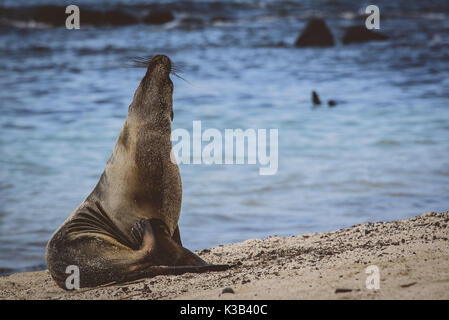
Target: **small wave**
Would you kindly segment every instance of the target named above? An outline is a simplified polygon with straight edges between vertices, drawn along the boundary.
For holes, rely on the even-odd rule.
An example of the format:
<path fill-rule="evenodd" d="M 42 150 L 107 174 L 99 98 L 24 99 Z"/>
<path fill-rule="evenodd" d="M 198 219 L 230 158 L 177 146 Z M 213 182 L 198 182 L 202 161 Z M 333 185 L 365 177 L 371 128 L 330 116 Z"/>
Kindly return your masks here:
<path fill-rule="evenodd" d="M 358 13 L 354 12 L 346 11 L 340 14 L 340 17 L 345 20 L 353 20 L 359 17 Z"/>
<path fill-rule="evenodd" d="M 260 48 L 290 48 L 294 46 L 283 41 L 278 41 L 276 42 L 269 42 L 256 45 L 253 47 Z"/>
<path fill-rule="evenodd" d="M 10 183 L 6 183 L 4 184 L 0 184 L 0 190 L 12 189 L 14 186 L 14 185 Z M 6 213 L 4 211 L 0 210 L 0 217 L 6 215 Z"/>
<path fill-rule="evenodd" d="M 33 45 L 29 47 L 28 50 L 33 53 L 46 53 L 51 52 L 51 48 L 46 46 L 38 45 Z"/>
<path fill-rule="evenodd" d="M 106 46 L 99 48 L 82 47 L 77 50 L 78 55 L 96 55 L 104 53 L 109 53 L 107 54 L 116 53 L 126 53 L 130 50 L 129 49 L 124 47 L 118 47 L 111 45 L 106 45 Z"/>
<path fill-rule="evenodd" d="M 210 21 L 212 25 L 217 26 L 225 25 L 231 23 L 235 21 L 233 18 L 224 16 L 214 16 L 216 17 L 212 17 Z"/>
<path fill-rule="evenodd" d="M 433 173 L 437 175 L 444 176 L 449 176 L 449 170 L 437 169 L 432 171 L 434 172 Z"/>
<path fill-rule="evenodd" d="M 23 21 L 5 18 L 0 18 L 0 27 L 4 27 L 6 28 L 11 27 L 19 29 L 42 29 L 51 28 L 51 26 L 47 24 L 43 23 L 40 23 L 32 20 L 28 21 Z"/>
<path fill-rule="evenodd" d="M 433 145 L 437 144 L 436 141 L 429 139 L 417 139 L 412 142 L 416 144 L 429 145 Z"/>
<path fill-rule="evenodd" d="M 179 28 L 185 30 L 200 29 L 204 27 L 205 27 L 206 21 L 200 18 L 196 17 L 187 17 L 182 19 L 181 19 L 178 25 Z"/>
<path fill-rule="evenodd" d="M 402 183 L 398 182 L 393 182 L 395 181 L 389 182 L 380 182 L 364 180 L 354 180 L 353 182 L 357 184 L 375 188 L 379 188 L 398 187 L 402 187 L 403 185 Z"/>
<path fill-rule="evenodd" d="M 28 130 L 32 130 L 36 128 L 35 126 L 31 125 L 26 125 L 18 124 L 10 122 L 6 122 L 8 123 L 4 124 L 3 128 L 8 129 L 13 129 Z M 2 189 L 1 186 L 0 189 Z"/>
<path fill-rule="evenodd" d="M 385 195 L 397 198 L 412 198 L 417 197 L 417 195 L 412 193 L 400 192 L 386 192 Z"/>
<path fill-rule="evenodd" d="M 393 146 L 401 144 L 398 141 L 394 140 L 386 139 L 382 139 L 384 140 L 379 140 L 376 144 L 376 145 L 385 146 Z"/>

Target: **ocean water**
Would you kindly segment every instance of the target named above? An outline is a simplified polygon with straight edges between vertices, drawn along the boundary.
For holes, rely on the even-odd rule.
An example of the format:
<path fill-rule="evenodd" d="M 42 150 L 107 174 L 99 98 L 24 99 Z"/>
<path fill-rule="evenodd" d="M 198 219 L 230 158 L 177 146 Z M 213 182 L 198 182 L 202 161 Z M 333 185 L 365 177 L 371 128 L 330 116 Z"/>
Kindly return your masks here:
<path fill-rule="evenodd" d="M 369 3 L 362 4 L 358 1 L 206 1 L 164 2 L 122 1 L 114 2 L 79 1 L 82 16 L 83 8 L 106 9 L 117 7 L 138 16 L 157 7 L 173 10 L 176 20 L 166 24 L 92 27 L 81 24 L 80 31 L 32 23 L 19 15 L 27 6 L 48 4 L 52 1 L 5 1 L 0 5 L 18 10 L 19 19 L 0 22 L 0 274 L 45 268 L 45 246 L 52 233 L 85 198 L 99 179 L 127 113 L 127 108 L 145 70 L 124 67 L 130 57 L 164 53 L 183 68 L 182 75 L 189 83 L 174 77 L 174 128 L 192 129 L 192 121 L 201 120 L 203 128 L 279 129 L 279 167 L 276 175 L 260 176 L 258 165 L 180 165 L 183 184 L 183 198 L 180 227 L 184 245 L 191 249 L 200 249 L 253 238 L 330 230 L 369 221 L 386 221 L 414 216 L 427 211 L 445 211 L 449 208 L 449 3 L 445 1 L 377 1 L 381 14 L 381 31 L 391 37 L 388 41 L 348 45 L 341 45 L 344 27 L 362 23 L 359 15 Z M 324 18 L 336 40 L 335 47 L 298 49 L 292 45 L 312 15 Z M 323 101 L 337 100 L 337 107 L 312 107 L 311 90 L 316 90 Z"/>

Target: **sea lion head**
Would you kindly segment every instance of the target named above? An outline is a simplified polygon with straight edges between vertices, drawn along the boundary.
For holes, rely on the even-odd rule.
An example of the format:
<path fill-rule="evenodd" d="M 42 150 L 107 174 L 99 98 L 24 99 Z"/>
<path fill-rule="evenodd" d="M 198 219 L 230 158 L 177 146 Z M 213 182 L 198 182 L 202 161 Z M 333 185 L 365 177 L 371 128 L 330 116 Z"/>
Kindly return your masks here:
<path fill-rule="evenodd" d="M 130 107 L 130 112 L 137 112 L 140 117 L 148 117 L 165 118 L 167 117 L 171 120 L 173 120 L 173 102 L 172 98 L 174 86 L 170 78 L 170 74 L 172 70 L 172 64 L 170 59 L 164 55 L 154 55 L 148 62 L 147 71 L 135 93 L 133 101 Z"/>

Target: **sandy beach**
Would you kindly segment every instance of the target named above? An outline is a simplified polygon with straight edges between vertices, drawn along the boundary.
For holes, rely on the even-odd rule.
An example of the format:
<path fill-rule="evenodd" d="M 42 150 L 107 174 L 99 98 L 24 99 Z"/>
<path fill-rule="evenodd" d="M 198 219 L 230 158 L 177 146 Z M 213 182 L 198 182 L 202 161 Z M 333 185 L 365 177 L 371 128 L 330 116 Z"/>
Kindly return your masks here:
<path fill-rule="evenodd" d="M 20 273 L 0 277 L 0 299 L 449 299 L 449 212 L 441 213 L 429 212 L 413 218 L 391 222 L 366 223 L 331 232 L 298 235 L 289 237 L 272 236 L 264 239 L 252 239 L 239 243 L 202 250 L 197 252 L 202 258 L 212 263 L 227 263 L 237 265 L 229 271 L 200 274 L 186 274 L 178 276 L 159 276 L 119 285 L 68 292 L 57 287 L 47 271 Z M 366 268 L 372 265 L 378 266 L 380 275 L 380 286 L 378 290 L 366 288 Z"/>

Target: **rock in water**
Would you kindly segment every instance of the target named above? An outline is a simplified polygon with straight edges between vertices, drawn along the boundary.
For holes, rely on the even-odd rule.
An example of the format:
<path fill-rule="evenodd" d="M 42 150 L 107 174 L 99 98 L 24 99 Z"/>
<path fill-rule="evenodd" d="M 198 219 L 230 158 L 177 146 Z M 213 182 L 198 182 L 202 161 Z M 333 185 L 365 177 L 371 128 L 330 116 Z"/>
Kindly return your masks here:
<path fill-rule="evenodd" d="M 116 10 L 103 11 L 87 9 L 80 9 L 80 21 L 81 25 L 103 26 L 108 25 L 129 25 L 138 23 L 138 19 L 130 14 Z M 31 18 L 32 20 L 48 24 L 52 26 L 65 26 L 65 21 L 68 15 L 65 12 L 65 7 L 57 5 L 44 5 L 32 9 L 32 14 Z"/>
<path fill-rule="evenodd" d="M 65 20 L 67 16 L 65 13 L 65 7 L 57 5 L 44 5 L 32 9 L 33 13 L 32 14 L 32 20 L 54 26 L 62 26 L 65 24 Z"/>
<path fill-rule="evenodd" d="M 204 26 L 204 22 L 202 19 L 198 18 L 190 17 L 189 17 L 182 19 L 180 22 L 180 27 L 185 30 L 191 30 L 201 28 Z"/>
<path fill-rule="evenodd" d="M 324 20 L 316 18 L 312 18 L 308 23 L 305 29 L 302 33 L 297 39 L 295 43 L 295 47 L 306 47 L 310 46 L 315 47 L 334 46 L 334 40 L 332 35 Z"/>
<path fill-rule="evenodd" d="M 318 95 L 314 90 L 312 93 L 312 101 L 314 105 L 320 105 L 321 103 L 321 102 Z"/>
<path fill-rule="evenodd" d="M 388 38 L 389 37 L 381 33 L 372 31 L 373 30 L 369 30 L 364 26 L 352 26 L 347 29 L 344 36 L 342 40 L 343 44 L 357 43 L 371 41 L 378 41 L 387 40 Z"/>
<path fill-rule="evenodd" d="M 138 23 L 138 19 L 132 15 L 122 12 L 118 10 L 111 10 L 103 13 L 101 23 L 102 21 L 104 25 L 121 25 L 121 26 L 134 24 Z"/>
<path fill-rule="evenodd" d="M 145 18 L 144 16 L 143 22 L 149 24 L 163 24 L 171 21 L 174 20 L 174 16 L 171 11 L 165 10 L 157 10 L 159 11 L 154 11 L 149 13 Z"/>

